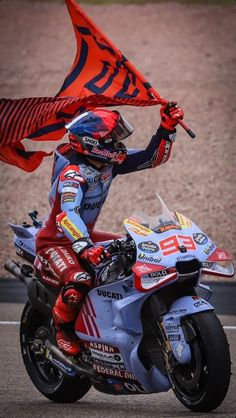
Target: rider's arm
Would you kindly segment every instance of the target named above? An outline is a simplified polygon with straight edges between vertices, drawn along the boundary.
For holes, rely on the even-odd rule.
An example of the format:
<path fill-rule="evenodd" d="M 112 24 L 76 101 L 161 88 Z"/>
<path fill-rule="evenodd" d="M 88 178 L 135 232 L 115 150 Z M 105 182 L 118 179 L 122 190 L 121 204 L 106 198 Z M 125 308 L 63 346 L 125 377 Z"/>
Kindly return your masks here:
<path fill-rule="evenodd" d="M 87 188 L 87 184 L 81 175 L 78 166 L 68 165 L 61 173 L 59 179 L 58 188 L 58 192 L 61 194 L 60 205 L 61 212 L 57 215 L 56 220 L 57 226 L 60 232 L 61 232 L 72 242 L 73 242 L 83 237 L 89 237 L 89 234 L 87 228 L 80 215 L 81 203 L 85 192 Z"/>
<path fill-rule="evenodd" d="M 176 102 L 171 102 L 166 105 L 161 107 L 160 111 L 161 117 L 161 124 L 156 133 L 152 138 L 146 149 L 142 150 L 129 150 L 127 157 L 123 163 L 118 166 L 114 166 L 113 175 L 129 173 L 135 171 L 142 170 L 146 168 L 151 168 L 165 163 L 169 159 L 173 143 L 175 141 L 176 131 L 175 127 L 178 123 L 178 120 L 183 118 L 184 114 L 182 109 L 178 107 Z"/>
<path fill-rule="evenodd" d="M 169 131 L 164 128 L 160 126 L 156 133 L 152 138 L 149 144 L 146 149 L 142 150 L 128 150 L 127 158 L 125 160 L 122 164 L 114 167 L 113 172 L 113 176 L 116 176 L 118 174 L 124 174 L 148 168 L 152 168 L 165 163 L 169 159 L 171 152 L 172 145 L 175 139 L 175 134 L 176 130 L 172 131 Z"/>

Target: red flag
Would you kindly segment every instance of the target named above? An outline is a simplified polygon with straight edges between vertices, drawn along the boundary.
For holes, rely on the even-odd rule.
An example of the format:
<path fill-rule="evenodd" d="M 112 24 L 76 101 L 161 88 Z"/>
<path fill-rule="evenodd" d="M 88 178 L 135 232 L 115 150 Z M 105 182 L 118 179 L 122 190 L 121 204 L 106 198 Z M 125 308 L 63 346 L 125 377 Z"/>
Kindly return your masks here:
<path fill-rule="evenodd" d="M 52 140 L 60 140 L 66 132 L 64 125 L 74 117 L 85 110 L 100 106 L 121 105 L 147 106 L 166 103 L 137 70 L 96 26 L 77 4 L 75 0 L 66 0 L 67 5 L 73 25 L 77 42 L 77 54 L 71 70 L 66 78 L 60 91 L 56 97 L 27 98 L 21 99 L 0 99 L 0 160 L 18 167 L 27 171 L 32 171 L 36 169 L 44 157 L 50 154 L 41 151 L 27 152 L 20 141 L 26 138 L 37 141 Z"/>
<path fill-rule="evenodd" d="M 82 102 L 79 98 L 73 97 L 66 98 L 60 97 L 55 98 L 51 97 L 44 97 L 40 98 L 6 99 L 0 99 L 0 160 L 4 162 L 18 167 L 29 172 L 35 170 L 39 165 L 44 157 L 52 154 L 40 151 L 32 152 L 27 152 L 24 147 L 25 146 L 19 142 L 25 138 L 29 138 L 33 140 L 58 140 L 62 138 L 66 131 L 64 126 L 66 122 L 85 109 Z"/>
<path fill-rule="evenodd" d="M 154 105 L 166 102 L 151 86 L 144 78 L 107 37 L 100 30 L 77 4 L 75 0 L 66 0 L 67 5 L 73 25 L 77 42 L 77 54 L 72 69 L 66 78 L 58 96 L 69 96 L 86 97 L 99 106 L 112 105 L 120 105 L 125 104 L 137 106 L 147 106 Z"/>

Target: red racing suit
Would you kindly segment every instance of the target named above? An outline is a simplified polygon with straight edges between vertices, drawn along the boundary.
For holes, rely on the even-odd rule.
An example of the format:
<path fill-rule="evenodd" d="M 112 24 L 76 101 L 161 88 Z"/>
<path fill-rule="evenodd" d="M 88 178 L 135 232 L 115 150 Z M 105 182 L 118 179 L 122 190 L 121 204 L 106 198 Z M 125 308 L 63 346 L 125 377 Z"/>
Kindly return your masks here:
<path fill-rule="evenodd" d="M 82 238 L 89 238 L 94 242 L 117 238 L 117 235 L 93 231 L 95 224 L 106 198 L 112 181 L 116 176 L 158 166 L 164 163 L 169 159 L 173 142 L 175 138 L 175 131 L 169 131 L 161 126 L 152 138 L 146 149 L 142 150 L 128 150 L 127 157 L 121 165 L 106 165 L 99 170 L 89 162 L 84 155 L 76 153 L 69 144 L 63 144 L 58 147 L 55 154 L 52 178 L 52 186 L 49 199 L 51 207 L 51 212 L 44 226 L 37 236 L 36 243 L 36 249 L 37 255 L 35 264 L 36 268 L 40 270 L 42 279 L 47 283 L 56 287 L 62 287 L 62 291 L 56 303 L 54 310 L 54 317 L 60 322 L 69 322 L 74 320 L 78 312 L 79 303 L 93 285 L 93 279 L 90 275 L 81 265 L 76 254 L 72 248 L 72 243 Z"/>

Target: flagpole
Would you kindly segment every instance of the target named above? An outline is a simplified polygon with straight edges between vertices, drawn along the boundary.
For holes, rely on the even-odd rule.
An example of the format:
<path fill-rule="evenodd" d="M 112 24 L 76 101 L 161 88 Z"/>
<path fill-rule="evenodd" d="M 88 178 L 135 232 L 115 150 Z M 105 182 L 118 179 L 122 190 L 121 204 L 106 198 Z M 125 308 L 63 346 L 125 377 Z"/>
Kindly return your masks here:
<path fill-rule="evenodd" d="M 155 97 L 156 97 L 161 105 L 164 106 L 168 104 L 168 100 L 165 99 L 161 97 L 157 91 L 150 85 L 149 92 Z M 187 124 L 180 119 L 179 119 L 178 123 L 181 125 L 184 130 L 188 133 L 191 138 L 195 138 L 196 136 L 194 133 Z M 144 82 L 147 82 L 144 78 L 142 74 L 136 69 L 130 61 L 126 61 L 128 62 L 125 62 L 125 66 L 133 71 L 135 70 L 140 79 Z"/>
<path fill-rule="evenodd" d="M 182 127 L 188 134 L 193 140 L 196 136 L 192 130 L 190 128 L 183 120 L 179 119 L 178 122 Z M 163 102 L 164 103 L 160 102 L 160 104 L 164 105 L 168 104 L 168 101 L 162 98 L 161 97 L 152 86 L 150 90 L 152 94 L 159 99 L 160 98 Z"/>

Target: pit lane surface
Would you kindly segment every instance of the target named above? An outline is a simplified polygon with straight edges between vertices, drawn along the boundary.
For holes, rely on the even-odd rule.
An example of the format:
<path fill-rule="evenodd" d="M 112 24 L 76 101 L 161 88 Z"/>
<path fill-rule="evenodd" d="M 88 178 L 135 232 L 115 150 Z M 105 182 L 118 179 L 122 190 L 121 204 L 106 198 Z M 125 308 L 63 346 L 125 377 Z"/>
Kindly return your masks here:
<path fill-rule="evenodd" d="M 89 417 L 109 417 L 113 418 L 127 415 L 130 417 L 193 417 L 219 417 L 223 418 L 227 417 L 236 418 L 236 401 L 235 397 L 236 389 L 236 381 L 235 377 L 236 371 L 236 316 L 220 316 L 220 319 L 225 328 L 230 345 L 232 364 L 232 373 L 230 389 L 224 402 L 216 411 L 208 414 L 200 414 L 192 413 L 185 408 L 175 397 L 172 391 L 165 393 L 152 395 L 114 396 L 102 394 L 92 389 L 89 392 L 82 400 L 74 404 L 56 404 L 51 402 L 42 396 L 36 389 L 31 382 L 24 368 L 20 353 L 19 336 L 19 321 L 23 308 L 23 304 L 11 303 L 0 303 L 0 310 L 0 418 L 26 418 L 30 417 L 45 418 L 64 417 L 68 418 Z"/>

